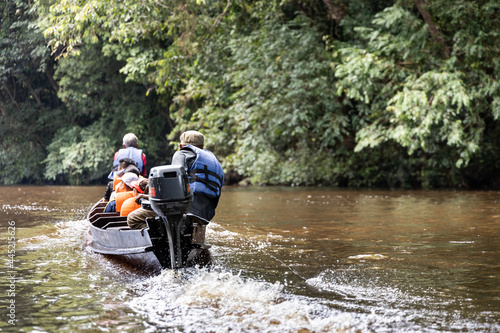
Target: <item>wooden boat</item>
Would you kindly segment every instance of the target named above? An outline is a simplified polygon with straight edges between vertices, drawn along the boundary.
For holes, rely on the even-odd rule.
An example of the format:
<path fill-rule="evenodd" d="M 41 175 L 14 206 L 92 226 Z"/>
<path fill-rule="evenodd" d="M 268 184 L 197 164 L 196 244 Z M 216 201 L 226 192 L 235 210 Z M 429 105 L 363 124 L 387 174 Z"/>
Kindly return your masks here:
<path fill-rule="evenodd" d="M 178 268 L 200 264 L 207 264 L 210 260 L 208 251 L 209 245 L 205 244 L 205 237 L 206 225 L 210 222 L 187 212 L 192 199 L 186 173 L 182 166 L 168 166 L 154 167 L 150 173 L 149 183 L 150 189 L 150 200 L 142 203 L 143 208 L 154 210 L 158 217 L 146 219 L 146 228 L 139 230 L 131 229 L 127 224 L 126 217 L 121 216 L 117 213 L 104 213 L 106 202 L 102 199 L 93 206 L 89 212 L 87 218 L 92 238 L 88 245 L 91 250 L 97 253 L 120 256 L 126 258 L 131 258 L 145 254 L 153 254 L 163 268 Z"/>

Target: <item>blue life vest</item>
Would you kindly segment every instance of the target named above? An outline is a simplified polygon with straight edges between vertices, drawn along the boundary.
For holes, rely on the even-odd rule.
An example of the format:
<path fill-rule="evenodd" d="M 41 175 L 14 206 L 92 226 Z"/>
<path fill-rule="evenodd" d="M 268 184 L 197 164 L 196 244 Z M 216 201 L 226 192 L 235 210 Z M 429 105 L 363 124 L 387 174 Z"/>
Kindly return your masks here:
<path fill-rule="evenodd" d="M 135 163 L 135 164 L 140 170 L 142 174 L 143 166 L 143 161 L 142 154 L 143 154 L 142 150 L 138 149 L 134 147 L 127 147 L 129 148 L 120 149 L 116 159 L 114 160 L 113 167 L 114 168 L 118 166 L 121 159 L 128 158 L 132 159 Z"/>
<path fill-rule="evenodd" d="M 189 178 L 189 183 L 194 194 L 195 193 L 203 193 L 210 197 L 219 197 L 224 180 L 224 173 L 222 167 L 214 154 L 207 150 L 204 150 L 191 145 L 186 145 L 196 153 L 196 158 L 193 164 L 189 168 L 188 172 Z"/>
<path fill-rule="evenodd" d="M 121 159 L 128 158 L 132 159 L 135 163 L 135 164 L 139 169 L 142 175 L 143 165 L 144 167 L 143 162 L 142 154 L 143 156 L 143 151 L 134 147 L 130 147 L 126 148 L 120 149 L 116 158 L 113 163 L 113 167 L 112 170 L 116 170 L 118 168 L 119 162 Z M 113 179 L 114 171 L 111 171 L 111 172 L 108 176 L 109 179 Z"/>

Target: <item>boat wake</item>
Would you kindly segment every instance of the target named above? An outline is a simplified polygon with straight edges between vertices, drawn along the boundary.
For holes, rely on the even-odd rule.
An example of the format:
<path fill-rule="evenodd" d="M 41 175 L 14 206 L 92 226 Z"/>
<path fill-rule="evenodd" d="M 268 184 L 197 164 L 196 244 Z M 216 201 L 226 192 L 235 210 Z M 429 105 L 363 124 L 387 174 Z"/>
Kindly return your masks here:
<path fill-rule="evenodd" d="M 449 290 L 440 290 L 430 287 L 418 287 L 409 283 L 394 283 L 409 278 L 404 272 L 375 269 L 363 269 L 354 266 L 335 269 L 327 269 L 315 277 L 307 280 L 307 284 L 324 291 L 335 293 L 342 296 L 331 301 L 333 306 L 352 312 L 363 312 L 370 313 L 371 331 L 384 331 L 388 329 L 398 331 L 423 332 L 437 332 L 460 331 L 466 326 L 470 332 L 491 332 L 498 331 L 499 327 L 497 323 L 488 323 L 489 313 L 483 313 L 476 317 L 463 316 L 450 310 L 457 307 L 466 308 L 473 308 L 472 299 L 448 295 Z M 416 311 L 415 307 L 425 303 L 430 310 L 424 309 Z M 407 285 L 412 286 L 405 290 L 401 289 L 398 285 Z"/>
<path fill-rule="evenodd" d="M 146 319 L 150 326 L 150 330 L 164 329 L 170 332 L 297 332 L 328 332 L 345 331 L 354 328 L 359 331 L 364 330 L 357 325 L 359 321 L 347 314 L 336 311 L 316 300 L 284 293 L 282 284 L 243 278 L 239 275 L 220 267 L 209 269 L 165 270 L 159 275 L 137 283 L 132 290 L 137 296 L 128 302 L 128 306 Z"/>
<path fill-rule="evenodd" d="M 57 248 L 64 248 L 68 246 L 75 247 L 82 247 L 85 241 L 86 233 L 88 227 L 85 220 L 77 220 L 73 221 L 61 221 L 54 224 L 39 226 L 30 230 L 23 231 L 22 237 L 19 238 L 18 242 L 24 249 L 33 251 L 42 248 L 52 247 Z"/>

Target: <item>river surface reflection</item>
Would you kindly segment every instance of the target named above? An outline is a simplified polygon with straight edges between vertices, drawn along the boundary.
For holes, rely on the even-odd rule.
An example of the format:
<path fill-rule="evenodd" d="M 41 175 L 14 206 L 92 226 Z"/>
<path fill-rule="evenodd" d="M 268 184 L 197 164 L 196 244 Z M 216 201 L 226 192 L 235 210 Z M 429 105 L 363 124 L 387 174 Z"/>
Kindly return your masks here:
<path fill-rule="evenodd" d="M 196 268 L 155 272 L 137 270 L 113 258 L 92 253 L 84 246 L 88 235 L 85 217 L 87 209 L 103 195 L 104 187 L 1 187 L 7 195 L 0 197 L 0 256 L 2 260 L 0 288 L 0 331 L 18 332 L 96 332 L 314 332 L 500 332 L 500 192 L 343 190 L 328 188 L 279 188 L 275 187 L 225 188 L 215 217 L 206 233 L 214 265 L 210 268 Z M 9 225 L 15 225 L 15 249 L 9 241 Z"/>

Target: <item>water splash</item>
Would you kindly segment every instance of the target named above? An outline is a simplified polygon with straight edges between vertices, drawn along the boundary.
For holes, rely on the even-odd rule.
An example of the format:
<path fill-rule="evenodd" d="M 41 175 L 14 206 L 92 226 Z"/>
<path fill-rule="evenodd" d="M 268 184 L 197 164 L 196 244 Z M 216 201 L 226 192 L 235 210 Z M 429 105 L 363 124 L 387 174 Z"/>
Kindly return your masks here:
<path fill-rule="evenodd" d="M 327 332 L 345 331 L 355 328 L 359 331 L 363 330 L 349 314 L 337 312 L 313 299 L 283 293 L 283 285 L 278 282 L 273 284 L 252 279 L 246 279 L 223 268 L 212 269 L 196 269 L 180 271 L 164 270 L 161 274 L 135 286 L 134 291 L 137 295 L 127 304 L 135 311 L 146 318 L 153 331 L 159 328 L 174 332 Z"/>
<path fill-rule="evenodd" d="M 348 259 L 353 259 L 362 261 L 367 260 L 380 260 L 385 259 L 388 257 L 381 254 L 359 254 L 361 255 L 349 256 Z"/>

